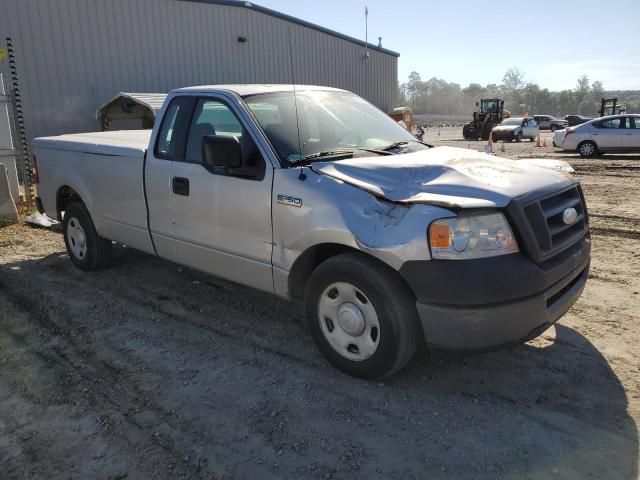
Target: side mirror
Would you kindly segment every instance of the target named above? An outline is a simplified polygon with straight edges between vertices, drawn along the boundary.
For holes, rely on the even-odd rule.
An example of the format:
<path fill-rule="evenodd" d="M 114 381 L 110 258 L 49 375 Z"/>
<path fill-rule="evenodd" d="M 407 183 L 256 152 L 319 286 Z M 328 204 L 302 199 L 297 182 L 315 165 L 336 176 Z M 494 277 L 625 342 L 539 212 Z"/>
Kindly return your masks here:
<path fill-rule="evenodd" d="M 202 137 L 202 156 L 203 164 L 207 167 L 222 167 L 226 169 L 239 168 L 242 166 L 242 159 L 240 143 L 236 137 L 224 135 L 208 135 Z"/>

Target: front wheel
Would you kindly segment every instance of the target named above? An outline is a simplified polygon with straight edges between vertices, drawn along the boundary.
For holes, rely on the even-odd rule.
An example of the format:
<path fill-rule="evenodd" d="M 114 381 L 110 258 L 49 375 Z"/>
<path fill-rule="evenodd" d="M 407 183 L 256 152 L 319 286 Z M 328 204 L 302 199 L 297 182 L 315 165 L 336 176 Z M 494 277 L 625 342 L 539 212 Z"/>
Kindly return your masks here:
<path fill-rule="evenodd" d="M 107 266 L 110 260 L 112 243 L 110 241 L 99 236 L 96 230 L 90 215 L 83 203 L 78 202 L 68 205 L 64 213 L 63 224 L 64 241 L 70 258 L 76 267 L 82 270 L 88 271 L 101 269 Z"/>
<path fill-rule="evenodd" d="M 415 355 L 422 335 L 414 299 L 396 272 L 359 253 L 348 253 L 331 258 L 320 265 L 312 274 L 305 295 L 305 310 L 311 333 L 318 347 L 330 363 L 349 375 L 365 379 L 380 379 L 393 374 L 405 366 Z"/>
<path fill-rule="evenodd" d="M 597 154 L 598 150 L 597 146 L 594 142 L 590 141 L 586 141 L 581 143 L 578 147 L 578 151 L 581 157 L 586 158 L 594 157 Z"/>

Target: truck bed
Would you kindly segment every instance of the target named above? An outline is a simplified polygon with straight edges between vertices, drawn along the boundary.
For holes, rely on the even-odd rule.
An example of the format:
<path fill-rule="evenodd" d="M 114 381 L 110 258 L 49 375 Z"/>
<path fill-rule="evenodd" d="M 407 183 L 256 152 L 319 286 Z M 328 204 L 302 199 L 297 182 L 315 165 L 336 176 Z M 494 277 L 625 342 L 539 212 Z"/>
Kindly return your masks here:
<path fill-rule="evenodd" d="M 55 218 L 61 212 L 60 200 L 61 192 L 73 191 L 77 194 L 90 212 L 97 231 L 102 236 L 148 252 L 153 251 L 149 238 L 144 187 L 144 169 L 145 155 L 151 134 L 150 130 L 135 131 L 116 131 L 74 134 L 37 138 L 33 143 L 41 180 L 38 191 L 46 213 Z"/>
<path fill-rule="evenodd" d="M 125 130 L 121 131 L 93 132 L 86 133 L 70 134 L 52 137 L 44 137 L 36 139 L 35 143 L 40 147 L 51 149 L 73 151 L 103 155 L 114 155 L 133 156 L 144 155 L 148 145 L 151 133 L 151 130 Z"/>

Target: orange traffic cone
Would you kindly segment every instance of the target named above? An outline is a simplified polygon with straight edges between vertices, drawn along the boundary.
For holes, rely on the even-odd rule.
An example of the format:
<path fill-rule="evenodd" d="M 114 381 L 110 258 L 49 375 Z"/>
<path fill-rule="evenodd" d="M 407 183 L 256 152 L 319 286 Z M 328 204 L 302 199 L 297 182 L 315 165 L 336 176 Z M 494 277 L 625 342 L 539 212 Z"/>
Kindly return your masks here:
<path fill-rule="evenodd" d="M 542 146 L 540 140 L 540 133 L 538 133 L 538 136 L 536 138 L 536 142 L 535 147 L 540 147 Z"/>
<path fill-rule="evenodd" d="M 543 147 L 546 148 L 548 147 L 547 141 L 546 137 L 543 142 Z"/>

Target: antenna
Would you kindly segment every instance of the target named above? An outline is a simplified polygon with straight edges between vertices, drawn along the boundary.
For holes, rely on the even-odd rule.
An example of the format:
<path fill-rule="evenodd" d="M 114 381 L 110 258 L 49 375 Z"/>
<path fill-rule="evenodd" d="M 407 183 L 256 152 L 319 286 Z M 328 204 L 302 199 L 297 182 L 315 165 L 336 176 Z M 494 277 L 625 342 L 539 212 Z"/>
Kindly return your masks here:
<path fill-rule="evenodd" d="M 368 61 L 369 57 L 368 44 L 368 8 L 369 7 L 365 6 L 365 53 L 364 60 L 365 73 L 364 71 L 365 77 L 365 97 L 369 98 L 368 97 Z"/>
<path fill-rule="evenodd" d="M 289 48 L 290 60 L 292 83 L 293 87 L 295 112 L 299 152 L 300 157 L 302 157 L 302 146 L 301 142 L 299 120 L 297 102 L 297 97 L 295 77 L 294 70 L 293 57 L 291 35 L 291 27 L 288 27 L 288 36 Z M 306 175 L 304 172 L 303 167 L 304 166 L 300 165 L 300 173 L 298 178 L 302 181 L 306 180 Z"/>
<path fill-rule="evenodd" d="M 369 54 L 368 53 L 368 8 L 369 7 L 365 6 L 365 58 L 368 58 Z"/>

